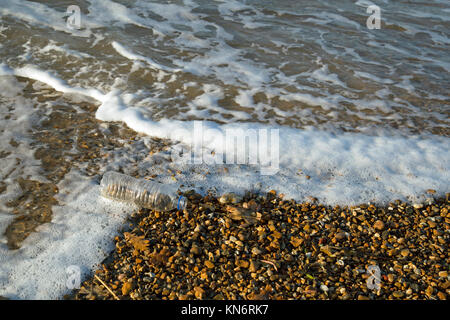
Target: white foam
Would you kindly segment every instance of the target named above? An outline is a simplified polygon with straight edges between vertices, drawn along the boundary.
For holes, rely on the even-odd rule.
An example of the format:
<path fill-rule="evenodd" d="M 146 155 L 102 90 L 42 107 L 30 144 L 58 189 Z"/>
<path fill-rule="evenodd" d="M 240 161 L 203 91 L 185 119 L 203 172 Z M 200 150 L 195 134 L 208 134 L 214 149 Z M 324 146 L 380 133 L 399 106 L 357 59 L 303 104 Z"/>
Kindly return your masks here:
<path fill-rule="evenodd" d="M 392 80 L 388 79 L 380 78 L 375 76 L 375 75 L 364 72 L 359 71 L 355 71 L 354 74 L 358 77 L 368 79 L 381 83 L 388 84 L 392 84 L 393 82 Z"/>
<path fill-rule="evenodd" d="M 340 80 L 336 74 L 331 74 L 328 69 L 328 65 L 322 65 L 322 67 L 312 72 L 311 76 L 316 79 L 322 81 L 326 81 L 345 88 L 345 84 Z"/>
<path fill-rule="evenodd" d="M 324 202 L 331 204 L 353 204 L 370 201 L 384 202 L 396 198 L 407 198 L 416 197 L 429 187 L 438 190 L 442 196 L 447 190 L 449 182 L 450 154 L 449 139 L 444 137 L 417 137 L 369 136 L 361 134 L 348 133 L 337 136 L 327 132 L 298 130 L 284 127 L 276 127 L 280 133 L 280 170 L 277 175 L 259 178 L 266 183 L 267 187 L 278 188 L 288 195 L 298 200 L 304 200 L 307 195 L 314 195 Z M 48 73 L 29 68 L 13 70 L 3 66 L 3 72 L 31 77 L 44 82 L 60 91 L 87 95 L 99 100 L 101 104 L 96 113 L 97 119 L 105 121 L 121 121 L 134 130 L 147 135 L 179 141 L 189 146 L 199 143 L 193 134 L 195 122 L 189 121 L 178 121 L 164 119 L 158 122 L 145 118 L 139 109 L 127 106 L 117 92 L 102 94 L 96 90 L 71 87 Z M 260 124 L 239 123 L 219 125 L 209 122 L 204 122 L 204 129 L 216 130 L 217 136 L 204 137 L 203 146 L 218 153 L 226 152 L 221 136 L 229 129 L 274 129 Z M 323 100 L 307 95 L 292 95 L 293 99 L 323 105 Z M 300 169 L 304 172 L 310 172 L 311 179 L 306 181 L 296 177 L 296 172 Z M 198 104 L 213 103 L 210 95 L 199 98 Z M 221 96 L 217 88 L 211 87 L 205 91 L 215 92 Z M 255 175 L 248 183 L 253 183 L 258 179 Z M 241 181 L 235 186 L 243 186 Z"/>
<path fill-rule="evenodd" d="M 50 40 L 49 44 L 46 45 L 46 46 L 39 50 L 42 53 L 46 53 L 54 51 L 73 56 L 77 58 L 88 58 L 92 57 L 88 54 L 69 49 L 68 46 L 64 45 L 61 46 L 57 45 L 55 41 Z"/>
<path fill-rule="evenodd" d="M 0 245 L 0 295 L 16 299 L 59 299 L 70 291 L 71 277 L 70 267 L 74 266 L 80 269 L 81 281 L 105 258 L 114 247 L 111 239 L 117 234 L 118 230 L 130 212 L 136 209 L 132 206 L 118 203 L 100 197 L 98 183 L 75 172 L 69 172 L 63 181 L 58 186 L 60 194 L 57 198 L 61 205 L 52 206 L 53 214 L 52 222 L 41 226 L 24 241 L 20 249 L 12 251 L 7 249 L 5 245 Z"/>
<path fill-rule="evenodd" d="M 35 159 L 30 145 L 31 141 L 28 135 L 30 128 L 37 120 L 32 107 L 32 102 L 20 95 L 25 85 L 17 81 L 15 77 L 7 76 L 0 76 L 0 104 L 2 107 L 0 111 L 0 153 L 1 157 L 0 178 L 0 182 L 6 183 L 6 190 L 0 193 L 0 235 L 3 235 L 5 229 L 9 223 L 14 217 L 10 214 L 11 209 L 6 206 L 8 202 L 13 200 L 21 196 L 23 192 L 20 186 L 14 181 L 19 177 L 27 177 L 34 180 L 45 181 L 38 173 L 40 161 Z M 5 240 L 0 237 L 2 243 Z"/>
<path fill-rule="evenodd" d="M 23 77 L 31 79 L 37 80 L 46 84 L 58 91 L 66 93 L 79 94 L 91 97 L 97 100 L 102 101 L 105 95 L 96 89 L 86 89 L 78 87 L 72 87 L 68 85 L 65 81 L 54 76 L 49 72 L 43 71 L 36 68 L 32 66 L 27 66 L 20 68 L 13 69 L 5 64 L 0 64 L 0 75 L 11 75 Z"/>
<path fill-rule="evenodd" d="M 6 189 L 0 195 L 0 296 L 17 299 L 58 299 L 70 291 L 66 284 L 70 274 L 65 271 L 71 264 L 80 267 L 82 279 L 112 250 L 112 239 L 128 214 L 135 208 L 102 199 L 98 193 L 98 183 L 94 180 L 73 172 L 67 174 L 65 178 L 58 186 L 60 193 L 57 197 L 60 205 L 52 207 L 53 214 L 52 222 L 42 225 L 24 241 L 21 248 L 17 250 L 9 250 L 4 232 L 15 217 L 7 203 L 18 198 L 24 193 L 16 179 L 21 178 L 44 182 L 49 182 L 40 174 L 41 162 L 35 158 L 29 134 L 31 127 L 40 120 L 36 116 L 35 102 L 21 96 L 25 85 L 10 75 L 20 75 L 42 81 L 34 84 L 34 88 L 52 86 L 72 94 L 88 93 L 98 97 L 97 91 L 70 88 L 63 82 L 48 74 L 32 68 L 26 68 L 14 70 L 4 65 L 0 65 L 0 103 L 2 107 L 0 114 L 0 152 L 9 152 L 7 156 L 2 155 L 0 171 L 0 181 L 6 184 Z M 13 139 L 17 145 L 9 145 Z"/>
<path fill-rule="evenodd" d="M 147 64 L 156 70 L 163 70 L 172 72 L 176 72 L 180 70 L 176 69 L 172 69 L 158 63 L 147 57 L 145 57 L 141 55 L 136 54 L 127 49 L 119 43 L 113 40 L 112 44 L 113 48 L 121 55 L 126 58 L 132 60 L 138 60 L 146 62 Z"/>
<path fill-rule="evenodd" d="M 234 21 L 238 20 L 243 24 L 244 28 L 251 29 L 256 29 L 268 25 L 255 20 L 263 15 L 253 7 L 242 3 L 238 1 L 221 1 L 222 3 L 217 6 L 217 8 L 222 17 L 226 20 Z M 248 12 L 251 12 L 251 15 L 248 15 Z M 245 14 L 240 12 L 245 11 Z"/>
<path fill-rule="evenodd" d="M 200 55 L 188 61 L 174 58 L 173 63 L 177 65 L 185 71 L 198 76 L 213 76 L 225 84 L 234 85 L 242 85 L 254 88 L 259 88 L 264 84 L 270 82 L 271 78 L 277 71 L 271 68 L 264 68 L 252 62 L 241 58 L 242 51 L 235 49 L 224 43 L 202 56 Z"/>

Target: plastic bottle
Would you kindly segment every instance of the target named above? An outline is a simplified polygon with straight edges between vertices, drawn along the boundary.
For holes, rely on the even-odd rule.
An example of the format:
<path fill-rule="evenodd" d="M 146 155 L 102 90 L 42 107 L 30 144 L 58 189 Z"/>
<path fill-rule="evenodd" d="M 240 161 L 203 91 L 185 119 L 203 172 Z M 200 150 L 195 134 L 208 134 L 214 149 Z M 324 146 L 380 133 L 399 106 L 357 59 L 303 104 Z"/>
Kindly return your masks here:
<path fill-rule="evenodd" d="M 102 196 L 115 200 L 134 203 L 140 207 L 152 209 L 159 211 L 168 211 L 173 209 L 182 210 L 186 207 L 187 201 L 185 197 L 177 195 L 176 189 L 172 186 L 146 180 L 138 179 L 122 174 L 115 172 L 109 171 L 104 174 L 100 184 L 101 192 Z"/>

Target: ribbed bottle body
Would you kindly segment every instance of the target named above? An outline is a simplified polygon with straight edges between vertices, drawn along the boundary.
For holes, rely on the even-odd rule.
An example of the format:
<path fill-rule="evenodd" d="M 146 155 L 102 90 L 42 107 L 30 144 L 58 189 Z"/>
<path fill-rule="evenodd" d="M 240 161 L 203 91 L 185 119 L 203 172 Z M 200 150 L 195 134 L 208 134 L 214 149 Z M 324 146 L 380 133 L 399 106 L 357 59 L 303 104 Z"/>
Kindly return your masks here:
<path fill-rule="evenodd" d="M 168 211 L 174 209 L 182 210 L 186 205 L 186 198 L 182 196 L 177 195 L 176 189 L 172 186 L 146 180 L 133 178 L 133 177 L 115 172 L 109 171 L 104 174 L 100 184 L 101 191 L 101 195 L 107 198 L 124 202 L 134 203 L 140 207 L 152 209 L 159 211 Z"/>

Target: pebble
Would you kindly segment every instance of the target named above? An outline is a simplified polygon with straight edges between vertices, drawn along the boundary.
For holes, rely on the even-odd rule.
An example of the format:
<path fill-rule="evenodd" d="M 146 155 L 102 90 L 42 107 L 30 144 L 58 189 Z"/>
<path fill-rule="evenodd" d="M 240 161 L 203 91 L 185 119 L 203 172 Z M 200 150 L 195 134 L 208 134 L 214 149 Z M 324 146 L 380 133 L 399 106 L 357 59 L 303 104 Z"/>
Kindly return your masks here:
<path fill-rule="evenodd" d="M 393 274 L 388 274 L 387 277 L 389 282 L 392 283 L 394 282 L 395 278 Z"/>
<path fill-rule="evenodd" d="M 303 239 L 296 237 L 291 237 L 290 243 L 296 248 L 298 247 L 303 243 Z"/>
<path fill-rule="evenodd" d="M 262 253 L 262 252 L 259 248 L 255 247 L 253 247 L 251 251 L 254 255 L 258 255 Z"/>
<path fill-rule="evenodd" d="M 219 198 L 219 202 L 222 204 L 236 204 L 242 200 L 242 197 L 239 196 L 233 193 L 226 193 Z"/>
<path fill-rule="evenodd" d="M 199 255 L 201 254 L 201 250 L 200 249 L 197 245 L 194 244 L 191 249 L 190 252 L 195 255 Z"/>
<path fill-rule="evenodd" d="M 130 292 L 132 289 L 132 283 L 130 282 L 125 282 L 122 287 L 121 289 L 122 295 L 127 296 Z"/>
<path fill-rule="evenodd" d="M 400 250 L 402 251 L 400 252 L 403 257 L 407 257 L 410 253 L 411 252 L 407 249 L 402 249 L 404 250 Z"/>
<path fill-rule="evenodd" d="M 437 225 L 438 224 L 434 221 L 430 220 L 427 221 L 428 224 L 431 228 L 435 228 Z"/>
<path fill-rule="evenodd" d="M 202 299 L 205 292 L 202 287 L 196 286 L 194 289 L 194 294 L 197 299 Z"/>
<path fill-rule="evenodd" d="M 257 263 L 253 260 L 250 261 L 249 270 L 250 272 L 254 273 L 258 270 Z"/>
<path fill-rule="evenodd" d="M 328 286 L 327 286 L 323 284 L 320 286 L 320 287 L 322 291 L 326 292 L 330 291 L 329 290 Z"/>
<path fill-rule="evenodd" d="M 238 266 L 242 268 L 248 268 L 249 266 L 249 262 L 245 260 L 237 260 L 239 261 L 235 264 Z"/>
<path fill-rule="evenodd" d="M 385 225 L 383 221 L 379 220 L 377 220 L 374 224 L 373 226 L 375 229 L 380 231 L 384 229 Z"/>
<path fill-rule="evenodd" d="M 335 236 L 336 240 L 340 241 L 346 239 L 347 237 L 346 233 L 344 232 L 338 232 L 340 233 L 336 233 Z"/>
<path fill-rule="evenodd" d="M 442 292 L 438 292 L 437 295 L 437 297 L 441 300 L 446 300 L 447 298 L 446 299 L 446 294 Z"/>

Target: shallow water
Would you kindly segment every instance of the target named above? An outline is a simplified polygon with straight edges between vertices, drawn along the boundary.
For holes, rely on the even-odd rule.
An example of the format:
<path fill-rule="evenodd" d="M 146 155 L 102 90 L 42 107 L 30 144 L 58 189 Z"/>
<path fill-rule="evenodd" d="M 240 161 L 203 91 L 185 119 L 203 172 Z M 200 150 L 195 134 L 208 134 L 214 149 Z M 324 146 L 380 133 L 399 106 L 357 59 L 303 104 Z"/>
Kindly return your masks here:
<path fill-rule="evenodd" d="M 15 68 L 31 64 L 66 81 L 72 86 L 98 88 L 106 93 L 114 88 L 120 90 L 128 105 L 141 108 L 154 120 L 165 118 L 184 120 L 197 119 L 223 122 L 252 121 L 303 128 L 309 126 L 316 128 L 374 132 L 382 128 L 414 132 L 448 135 L 450 57 L 448 53 L 450 7 L 446 1 L 416 2 L 377 2 L 381 9 L 381 30 L 369 30 L 366 26 L 368 1 L 224 1 L 123 1 L 81 1 L 80 29 L 69 30 L 63 17 L 71 1 L 44 1 L 34 2 L 11 0 L 1 2 L 2 63 Z"/>
<path fill-rule="evenodd" d="M 112 244 L 111 239 L 133 208 L 118 205 L 98 197 L 98 182 L 103 172 L 113 170 L 166 183 L 178 184 L 182 190 L 193 188 L 202 193 L 212 193 L 279 190 L 288 198 L 304 200 L 314 197 L 327 204 L 351 205 L 369 201 L 385 203 L 394 199 L 422 201 L 431 187 L 439 197 L 449 190 L 450 146 L 449 142 L 450 86 L 450 6 L 447 1 L 267 1 L 253 0 L 115 1 L 109 0 L 75 1 L 80 9 L 80 26 L 67 11 L 74 1 L 46 1 L 0 0 L 0 230 L 0 295 L 16 298 L 57 298 L 66 292 L 66 267 L 76 264 L 84 275 L 105 257 Z M 222 135 L 229 129 L 279 131 L 275 174 L 263 175 L 260 163 L 207 163 L 207 158 L 225 151 Z M 381 7 L 381 28 L 370 30 L 366 24 L 370 4 Z M 183 161 L 173 155 L 193 150 L 201 141 L 203 157 L 201 163 Z M 207 131 L 199 137 L 193 134 L 199 125 Z M 248 146 L 248 153 L 263 147 L 260 139 L 257 147 Z M 27 278 L 20 277 L 31 268 Z"/>

